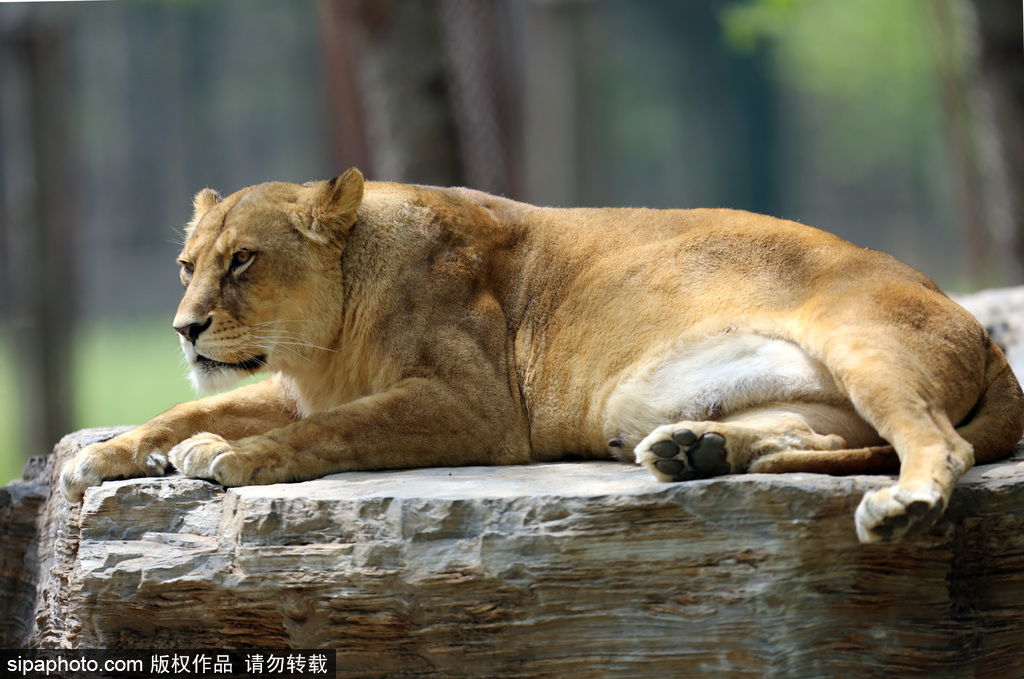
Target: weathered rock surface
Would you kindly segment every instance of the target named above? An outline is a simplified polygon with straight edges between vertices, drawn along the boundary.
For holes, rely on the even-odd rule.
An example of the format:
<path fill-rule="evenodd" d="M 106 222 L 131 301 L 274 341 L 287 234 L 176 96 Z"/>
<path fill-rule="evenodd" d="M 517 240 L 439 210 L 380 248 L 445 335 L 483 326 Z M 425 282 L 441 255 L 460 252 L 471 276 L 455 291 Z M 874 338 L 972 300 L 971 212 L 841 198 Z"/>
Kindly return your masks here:
<path fill-rule="evenodd" d="M 45 458 L 35 458 L 24 468 L 23 477 L 0 490 L 0 640 L 10 647 L 13 642 L 24 638 L 30 633 L 36 599 L 36 585 L 40 571 L 39 562 L 38 522 L 41 508 L 49 496 L 49 483 Z"/>
<path fill-rule="evenodd" d="M 639 468 L 614 462 L 341 474 L 305 483 L 230 489 L 178 476 L 110 482 L 89 491 L 82 506 L 70 506 L 46 487 L 61 463 L 87 442 L 113 433 L 93 430 L 68 436 L 34 477 L 0 490 L 0 574 L 3 578 L 1 641 L 5 646 L 136 647 L 150 648 L 319 647 L 336 649 L 341 676 L 501 677 L 720 676 L 743 677 L 1024 677 L 1024 448 L 1008 461 L 974 469 L 960 482 L 947 515 L 933 530 L 908 544 L 863 547 L 856 540 L 852 515 L 864 491 L 892 482 L 881 476 L 752 475 L 661 485 Z"/>
<path fill-rule="evenodd" d="M 1016 375 L 1024 377 L 1024 286 L 1018 287 L 985 290 L 972 294 L 952 296 L 955 300 L 973 314 L 986 328 L 993 339 L 1003 350 Z"/>

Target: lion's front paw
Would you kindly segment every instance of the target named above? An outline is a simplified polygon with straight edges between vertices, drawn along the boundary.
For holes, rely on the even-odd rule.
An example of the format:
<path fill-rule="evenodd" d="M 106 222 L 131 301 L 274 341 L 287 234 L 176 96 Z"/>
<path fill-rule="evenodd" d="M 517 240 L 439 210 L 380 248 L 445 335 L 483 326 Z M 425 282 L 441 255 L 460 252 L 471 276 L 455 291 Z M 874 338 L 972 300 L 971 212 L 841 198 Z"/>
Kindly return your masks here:
<path fill-rule="evenodd" d="M 922 533 L 931 527 L 943 513 L 946 503 L 942 493 L 937 485 L 931 486 L 910 491 L 894 486 L 866 493 L 856 512 L 855 518 L 858 537 L 863 544 L 884 541 L 893 541 Z"/>
<path fill-rule="evenodd" d="M 136 445 L 119 438 L 93 444 L 86 447 L 75 457 L 66 462 L 61 472 L 60 485 L 62 493 L 69 502 L 76 503 L 81 501 L 87 488 L 98 485 L 105 480 L 109 480 L 142 476 L 159 476 L 165 473 L 169 464 L 167 457 L 162 451 L 152 450 L 140 455 L 135 452 Z"/>
<path fill-rule="evenodd" d="M 713 477 L 730 473 L 732 469 L 728 459 L 726 440 L 722 434 L 710 431 L 701 433 L 684 425 L 666 425 L 657 428 L 636 447 L 637 462 L 646 468 L 660 481 L 679 481 Z"/>
<path fill-rule="evenodd" d="M 231 444 L 221 436 L 209 433 L 200 433 L 185 440 L 173 447 L 169 453 L 170 462 L 183 474 L 190 477 L 215 481 L 223 485 L 244 485 L 236 479 L 230 479 L 224 474 L 227 456 L 234 454 Z"/>
<path fill-rule="evenodd" d="M 200 433 L 176 445 L 168 454 L 173 465 L 186 476 L 213 481 L 227 487 L 274 482 L 279 479 L 273 478 L 279 467 L 272 458 L 277 458 L 258 437 L 230 442 L 218 435 L 209 433 Z"/>
<path fill-rule="evenodd" d="M 94 456 L 87 455 L 90 449 L 86 448 L 76 457 L 66 462 L 61 473 L 60 484 L 63 495 L 72 504 L 80 502 L 83 498 L 86 489 L 92 486 L 99 485 L 104 478 L 97 469 L 98 465 Z"/>

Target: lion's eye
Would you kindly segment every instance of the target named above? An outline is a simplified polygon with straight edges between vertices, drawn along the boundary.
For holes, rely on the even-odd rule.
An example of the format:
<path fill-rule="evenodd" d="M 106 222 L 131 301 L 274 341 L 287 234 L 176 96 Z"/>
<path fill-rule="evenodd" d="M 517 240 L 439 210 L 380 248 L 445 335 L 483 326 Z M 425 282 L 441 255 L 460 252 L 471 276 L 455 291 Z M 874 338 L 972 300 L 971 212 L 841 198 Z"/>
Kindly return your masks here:
<path fill-rule="evenodd" d="M 230 272 L 233 274 L 238 274 L 245 270 L 252 262 L 256 255 L 251 251 L 242 249 L 234 253 L 230 267 Z"/>
<path fill-rule="evenodd" d="M 184 260 L 179 260 L 181 284 L 186 288 L 190 285 L 194 270 L 194 264 Z"/>

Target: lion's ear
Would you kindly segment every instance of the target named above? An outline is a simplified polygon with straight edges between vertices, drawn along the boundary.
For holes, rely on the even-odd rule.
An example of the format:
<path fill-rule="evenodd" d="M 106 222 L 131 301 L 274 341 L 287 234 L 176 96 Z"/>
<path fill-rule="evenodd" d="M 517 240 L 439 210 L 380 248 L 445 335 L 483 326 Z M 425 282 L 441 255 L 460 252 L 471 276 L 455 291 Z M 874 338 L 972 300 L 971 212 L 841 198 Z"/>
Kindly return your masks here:
<path fill-rule="evenodd" d="M 201 218 L 204 214 L 221 200 L 221 195 L 215 190 L 208 188 L 204 188 L 196 194 L 193 200 L 193 205 L 195 214 L 194 217 Z"/>
<path fill-rule="evenodd" d="M 364 183 L 362 174 L 355 168 L 350 168 L 343 174 L 330 180 L 306 184 L 310 191 L 306 208 L 311 221 L 307 228 L 307 233 L 316 240 L 329 240 L 333 237 L 343 237 L 356 219 L 356 211 L 360 207 L 363 195 Z"/>
<path fill-rule="evenodd" d="M 221 200 L 220 194 L 215 190 L 208 188 L 204 188 L 195 195 L 193 199 L 193 206 L 194 210 L 192 218 L 189 223 L 185 225 L 185 235 L 187 241 L 194 233 L 196 227 L 206 213 Z"/>

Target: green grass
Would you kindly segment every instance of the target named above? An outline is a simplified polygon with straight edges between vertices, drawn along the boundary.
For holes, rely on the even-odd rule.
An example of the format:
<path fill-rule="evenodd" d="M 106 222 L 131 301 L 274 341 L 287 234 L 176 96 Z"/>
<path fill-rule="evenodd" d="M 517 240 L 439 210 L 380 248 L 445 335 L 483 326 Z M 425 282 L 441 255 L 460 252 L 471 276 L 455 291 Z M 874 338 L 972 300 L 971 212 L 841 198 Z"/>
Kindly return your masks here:
<path fill-rule="evenodd" d="M 0 485 L 5 485 L 14 478 L 20 478 L 23 464 L 22 456 L 17 454 L 18 436 L 17 422 L 18 418 L 13 357 L 11 353 L 10 344 L 5 334 L 0 334 Z"/>
<path fill-rule="evenodd" d="M 195 398 L 186 370 L 177 337 L 165 318 L 153 320 L 96 324 L 80 329 L 76 343 L 74 361 L 74 402 L 73 421 L 76 429 L 90 427 L 140 424 L 177 403 Z"/>
<path fill-rule="evenodd" d="M 182 362 L 180 348 L 166 318 L 130 321 L 110 321 L 82 326 L 77 330 L 73 361 L 73 429 L 80 428 L 141 423 L 175 404 L 195 397 Z M 18 449 L 19 426 L 14 361 L 9 341 L 0 334 L 0 486 L 20 476 L 25 457 Z"/>

